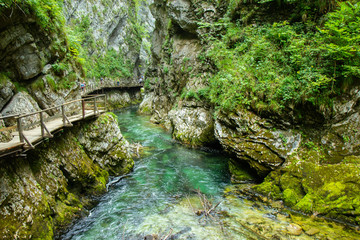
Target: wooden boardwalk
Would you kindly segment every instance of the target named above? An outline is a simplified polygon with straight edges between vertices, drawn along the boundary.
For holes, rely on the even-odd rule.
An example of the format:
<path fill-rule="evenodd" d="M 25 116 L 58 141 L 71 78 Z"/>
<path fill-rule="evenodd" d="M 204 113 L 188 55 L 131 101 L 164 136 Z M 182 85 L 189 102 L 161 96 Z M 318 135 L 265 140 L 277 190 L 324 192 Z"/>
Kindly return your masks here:
<path fill-rule="evenodd" d="M 33 148 L 47 138 L 52 138 L 54 133 L 64 128 L 73 126 L 73 123 L 79 121 L 95 117 L 106 111 L 106 95 L 97 95 L 95 96 L 81 99 L 65 103 L 59 106 L 54 107 L 36 112 L 22 115 L 1 117 L 0 120 L 16 119 L 16 131 L 12 133 L 13 138 L 11 141 L 4 143 L 0 143 L 0 157 L 2 157 L 17 153 L 21 153 Z M 34 123 L 26 125 L 22 123 L 25 118 L 37 116 L 39 120 Z M 53 111 L 58 111 L 58 114 L 52 117 L 44 118 L 46 112 Z"/>

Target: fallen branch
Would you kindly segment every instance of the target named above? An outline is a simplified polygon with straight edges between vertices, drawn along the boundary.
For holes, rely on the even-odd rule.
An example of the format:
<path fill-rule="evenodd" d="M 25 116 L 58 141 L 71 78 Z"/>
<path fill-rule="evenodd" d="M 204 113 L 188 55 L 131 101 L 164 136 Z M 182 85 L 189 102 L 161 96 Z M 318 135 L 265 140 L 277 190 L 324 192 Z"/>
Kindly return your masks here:
<path fill-rule="evenodd" d="M 219 202 L 207 212 L 207 215 L 209 215 L 212 211 L 216 209 L 216 206 L 217 208 L 222 201 L 221 201 Z"/>
<path fill-rule="evenodd" d="M 165 240 L 171 236 L 173 229 L 172 230 L 171 228 L 169 234 L 162 240 Z"/>
<path fill-rule="evenodd" d="M 194 214 L 196 214 L 196 213 L 187 195 L 186 197 L 188 202 Z"/>

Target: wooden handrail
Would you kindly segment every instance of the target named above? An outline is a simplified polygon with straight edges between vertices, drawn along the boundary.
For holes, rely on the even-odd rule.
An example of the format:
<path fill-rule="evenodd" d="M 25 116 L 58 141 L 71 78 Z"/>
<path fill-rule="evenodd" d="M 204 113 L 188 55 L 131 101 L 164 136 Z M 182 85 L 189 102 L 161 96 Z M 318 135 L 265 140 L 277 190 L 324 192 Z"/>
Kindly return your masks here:
<path fill-rule="evenodd" d="M 58 108 L 62 109 L 60 112 L 63 124 L 63 126 L 72 126 L 71 122 L 67 116 L 65 106 L 70 104 L 79 102 L 81 105 L 80 110 L 84 120 L 86 116 L 86 105 L 93 104 L 94 115 L 99 115 L 99 109 L 104 109 L 97 107 L 98 103 L 105 102 L 105 111 L 106 109 L 106 97 L 103 93 L 98 95 L 96 95 L 81 99 L 73 100 L 69 102 L 64 103 L 60 105 L 34 112 L 25 114 L 19 114 L 8 116 L 4 116 L 0 118 L 1 119 L 15 118 L 16 120 L 16 127 L 19 134 L 19 139 L 21 143 L 27 143 L 30 148 L 34 147 L 28 140 L 24 134 L 24 129 L 30 126 L 35 126 L 40 124 L 41 137 L 53 137 L 51 133 L 48 129 L 45 123 L 47 119 L 44 118 L 44 112 Z M 38 114 L 39 114 L 40 120 L 26 126 L 22 123 L 22 119 L 26 117 L 32 116 Z M 102 97 L 104 101 L 99 101 Z"/>
<path fill-rule="evenodd" d="M 20 114 L 15 115 L 7 116 L 0 117 L 0 121 L 1 119 L 12 118 L 21 118 L 28 117 L 34 115 L 39 114 L 42 112 L 44 112 L 58 108 L 60 108 L 63 106 L 68 105 L 72 103 L 79 102 L 83 100 L 90 100 L 102 97 L 106 98 L 104 94 L 99 94 L 101 95 L 98 95 L 81 99 L 79 99 L 64 103 L 60 105 L 52 107 L 45 109 L 30 113 L 20 115 Z"/>
<path fill-rule="evenodd" d="M 10 118 L 15 118 L 21 115 L 19 114 L 14 114 L 16 115 L 12 115 L 2 116 L 1 115 L 0 120 L 2 120 Z"/>

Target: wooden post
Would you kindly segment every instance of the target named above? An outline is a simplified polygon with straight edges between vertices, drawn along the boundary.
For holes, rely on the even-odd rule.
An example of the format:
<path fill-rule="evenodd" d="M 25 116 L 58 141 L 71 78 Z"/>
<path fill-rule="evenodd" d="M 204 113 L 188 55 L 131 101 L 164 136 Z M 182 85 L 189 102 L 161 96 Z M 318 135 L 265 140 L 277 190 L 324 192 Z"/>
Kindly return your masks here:
<path fill-rule="evenodd" d="M 41 132 L 42 137 L 44 138 L 45 133 L 44 132 L 44 124 L 43 117 L 43 113 L 41 110 L 40 114 L 40 118 Z"/>
<path fill-rule="evenodd" d="M 18 117 L 17 120 L 17 125 L 19 134 L 20 142 L 22 143 L 24 142 L 23 129 L 21 121 L 21 117 Z"/>
<path fill-rule="evenodd" d="M 85 118 L 85 102 L 83 98 L 81 102 L 82 102 L 82 114 L 84 120 Z"/>
<path fill-rule="evenodd" d="M 66 124 L 65 112 L 64 105 L 61 105 L 62 114 L 63 122 L 63 126 L 67 125 Z"/>
<path fill-rule="evenodd" d="M 104 100 L 104 106 L 106 112 L 107 109 L 107 96 L 105 93 Z"/>
<path fill-rule="evenodd" d="M 94 114 L 95 116 L 97 111 L 96 98 L 98 97 L 94 97 Z"/>

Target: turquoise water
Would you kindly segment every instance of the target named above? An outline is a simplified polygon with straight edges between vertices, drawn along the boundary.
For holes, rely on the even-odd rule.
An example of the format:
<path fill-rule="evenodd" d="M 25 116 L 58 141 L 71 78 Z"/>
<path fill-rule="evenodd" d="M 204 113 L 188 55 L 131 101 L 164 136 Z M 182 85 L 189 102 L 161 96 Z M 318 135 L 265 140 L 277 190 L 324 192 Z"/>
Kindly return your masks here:
<path fill-rule="evenodd" d="M 148 234 L 160 234 L 170 230 L 177 231 L 187 230 L 194 227 L 183 218 L 185 213 L 178 210 L 178 216 L 174 215 L 169 219 L 168 213 L 172 211 L 177 204 L 187 197 L 197 196 L 194 190 L 198 189 L 212 199 L 221 198 L 225 186 L 229 184 L 230 180 L 228 169 L 228 158 L 218 152 L 208 152 L 187 148 L 172 140 L 170 135 L 161 128 L 149 122 L 148 117 L 136 115 L 136 108 L 130 108 L 116 113 L 118 117 L 121 130 L 126 139 L 133 143 L 139 143 L 144 146 L 145 156 L 136 160 L 135 167 L 130 177 L 123 179 L 117 183 L 109 186 L 109 191 L 101 200 L 97 207 L 93 209 L 88 217 L 82 220 L 71 229 L 69 233 L 65 235 L 63 239 L 139 239 Z M 181 219 L 185 220 L 178 226 L 175 222 Z M 152 217 L 154 221 L 149 221 Z"/>

